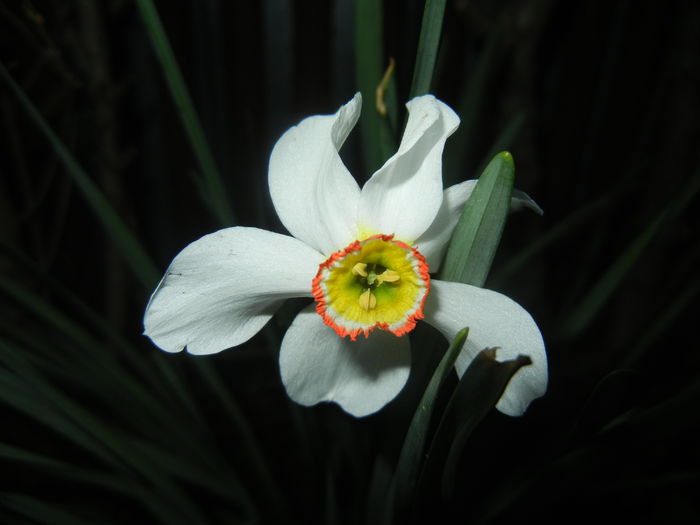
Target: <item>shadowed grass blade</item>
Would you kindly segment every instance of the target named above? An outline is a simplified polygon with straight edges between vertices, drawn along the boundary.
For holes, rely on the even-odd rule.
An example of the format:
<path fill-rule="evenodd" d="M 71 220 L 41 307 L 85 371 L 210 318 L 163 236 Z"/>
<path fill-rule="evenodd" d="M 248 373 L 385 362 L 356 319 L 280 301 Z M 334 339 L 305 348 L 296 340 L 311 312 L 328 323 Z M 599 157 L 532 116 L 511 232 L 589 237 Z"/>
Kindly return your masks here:
<path fill-rule="evenodd" d="M 468 336 L 468 328 L 464 328 L 457 334 L 435 370 L 425 390 L 409 426 L 401 451 L 394 477 L 394 483 L 395 497 L 397 506 L 402 507 L 407 503 L 415 484 L 424 453 L 426 439 L 435 401 L 439 390 L 446 377 L 452 372 L 454 364 Z"/>
<path fill-rule="evenodd" d="M 55 506 L 33 497 L 17 493 L 4 492 L 0 494 L 0 506 L 10 509 L 18 514 L 31 519 L 35 522 L 56 525 L 88 525 L 94 521 L 86 520 L 65 510 L 60 509 Z"/>
<path fill-rule="evenodd" d="M 520 133 L 527 118 L 527 113 L 524 111 L 520 111 L 513 116 L 502 129 L 501 133 L 497 136 L 487 154 L 475 173 L 481 173 L 486 168 L 487 162 L 499 153 L 499 152 L 509 150 Z"/>
<path fill-rule="evenodd" d="M 278 517 L 284 513 L 285 503 L 281 493 L 271 471 L 268 463 L 250 424 L 229 390 L 223 383 L 216 370 L 212 367 L 210 362 L 202 359 L 195 359 L 194 363 L 202 378 L 217 396 L 226 412 L 239 433 L 241 442 L 240 447 L 246 454 L 260 480 L 261 485 L 273 507 L 272 514 Z"/>
<path fill-rule="evenodd" d="M 690 307 L 691 302 L 697 298 L 700 294 L 700 279 L 696 279 L 694 283 L 688 284 L 678 293 L 673 301 L 669 304 L 664 305 L 663 309 L 653 323 L 644 330 L 639 338 L 639 342 L 629 351 L 621 365 L 624 368 L 633 366 L 638 359 L 653 346 L 658 344 L 661 337 L 673 324 L 674 321 L 685 311 Z"/>
<path fill-rule="evenodd" d="M 497 403 L 511 378 L 521 367 L 530 364 L 530 359 L 525 356 L 502 362 L 496 361 L 496 348 L 482 350 L 472 362 L 462 377 L 449 402 L 431 445 L 421 477 L 418 490 L 432 492 L 440 487 L 444 498 L 451 494 L 459 464 L 459 458 L 468 437 L 485 416 Z"/>
<path fill-rule="evenodd" d="M 700 172 L 698 172 L 690 183 L 682 189 L 675 199 L 664 208 L 613 263 L 597 283 L 593 286 L 588 294 L 580 300 L 574 311 L 569 315 L 562 328 L 562 334 L 567 337 L 574 337 L 581 332 L 590 324 L 620 285 L 624 278 L 639 260 L 655 238 L 675 217 L 685 209 L 700 188 Z"/>
<path fill-rule="evenodd" d="M 186 86 L 184 79 L 175 59 L 173 52 L 157 11 L 152 0 L 135 0 L 151 40 L 182 122 L 202 172 L 202 180 L 196 180 L 204 195 L 206 204 L 222 225 L 230 226 L 236 223 L 232 207 L 215 161 L 204 135 L 203 129 Z"/>
<path fill-rule="evenodd" d="M 31 118 L 46 137 L 56 153 L 66 167 L 67 171 L 108 234 L 119 248 L 120 253 L 145 288 L 152 289 L 158 281 L 160 273 L 140 244 L 129 230 L 99 189 L 53 131 L 37 109 L 10 75 L 2 64 L 0 64 L 0 75 L 7 83 Z"/>
<path fill-rule="evenodd" d="M 0 457 L 15 462 L 34 468 L 45 473 L 52 473 L 72 480 L 102 487 L 131 496 L 136 496 L 134 480 L 127 480 L 114 475 L 75 466 L 69 463 L 51 458 L 26 450 L 0 442 Z"/>
<path fill-rule="evenodd" d="M 249 494 L 235 475 L 221 462 L 200 460 L 201 455 L 195 453 L 202 446 L 195 435 L 187 447 L 169 435 L 174 431 L 163 428 L 160 443 L 145 441 L 140 437 L 121 430 L 117 432 L 113 425 L 56 387 L 23 358 L 20 350 L 0 342 L 0 357 L 8 367 L 7 371 L 0 369 L 0 400 L 20 411 L 63 436 L 69 441 L 85 449 L 111 467 L 128 475 L 136 473 L 153 486 L 176 508 L 191 520 L 201 521 L 199 507 L 170 478 L 178 479 L 202 488 L 234 502 L 249 515 L 253 513 L 253 506 Z M 185 435 L 190 432 L 181 430 Z"/>
<path fill-rule="evenodd" d="M 476 63 L 470 68 L 468 82 L 461 95 L 456 110 L 460 118 L 460 125 L 451 139 L 452 143 L 459 147 L 448 147 L 445 162 L 444 179 L 447 186 L 457 183 L 461 177 L 472 178 L 470 170 L 476 168 L 475 153 L 475 146 L 477 142 L 478 134 L 479 111 L 483 106 L 489 84 L 494 76 L 496 66 L 500 63 L 501 57 L 500 49 L 503 40 L 500 36 L 500 29 L 491 33 L 484 50 L 480 55 Z M 486 158 L 486 162 L 499 152 L 510 147 L 505 145 L 490 153 Z M 510 129 L 506 128 L 501 134 L 507 134 Z M 494 147 L 499 144 L 496 140 Z M 481 172 L 477 169 L 474 173 Z"/>
<path fill-rule="evenodd" d="M 549 230 L 545 232 L 538 238 L 509 260 L 503 263 L 493 277 L 491 282 L 500 284 L 506 281 L 525 267 L 534 257 L 583 225 L 603 208 L 610 203 L 614 195 L 612 191 L 590 202 L 584 207 L 580 208 Z"/>

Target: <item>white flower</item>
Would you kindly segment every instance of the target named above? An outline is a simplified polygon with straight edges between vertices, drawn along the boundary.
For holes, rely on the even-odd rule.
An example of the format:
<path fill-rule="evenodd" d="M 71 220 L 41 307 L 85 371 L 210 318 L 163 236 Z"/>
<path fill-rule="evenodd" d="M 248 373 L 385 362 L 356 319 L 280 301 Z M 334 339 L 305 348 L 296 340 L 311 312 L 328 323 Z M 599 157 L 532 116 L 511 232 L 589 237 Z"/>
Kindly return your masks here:
<path fill-rule="evenodd" d="M 160 348 L 171 353 L 186 349 L 193 354 L 211 354 L 244 343 L 263 327 L 286 298 L 313 297 L 316 301 L 298 314 L 283 338 L 280 354 L 281 378 L 290 397 L 304 406 L 332 400 L 352 415 L 364 416 L 379 410 L 402 390 L 410 371 L 410 346 L 407 334 L 422 317 L 451 340 L 466 325 L 470 328 L 468 339 L 457 361 L 456 369 L 460 377 L 476 354 L 486 347 L 498 347 L 498 360 L 508 360 L 524 353 L 533 363 L 517 371 L 496 407 L 508 415 L 521 415 L 531 401 L 544 393 L 547 381 L 547 361 L 541 333 L 530 315 L 510 298 L 495 292 L 464 284 L 431 279 L 428 271 L 436 271 L 464 205 L 476 181 L 467 181 L 442 191 L 441 158 L 445 141 L 457 127 L 460 120 L 450 108 L 432 96 L 417 97 L 408 103 L 409 117 L 399 150 L 360 188 L 337 154 L 358 118 L 362 101 L 359 94 L 333 115 L 311 116 L 286 132 L 274 147 L 269 164 L 269 187 L 275 210 L 292 237 L 255 228 L 233 227 L 214 232 L 188 245 L 174 260 L 150 300 L 144 317 L 145 333 Z"/>

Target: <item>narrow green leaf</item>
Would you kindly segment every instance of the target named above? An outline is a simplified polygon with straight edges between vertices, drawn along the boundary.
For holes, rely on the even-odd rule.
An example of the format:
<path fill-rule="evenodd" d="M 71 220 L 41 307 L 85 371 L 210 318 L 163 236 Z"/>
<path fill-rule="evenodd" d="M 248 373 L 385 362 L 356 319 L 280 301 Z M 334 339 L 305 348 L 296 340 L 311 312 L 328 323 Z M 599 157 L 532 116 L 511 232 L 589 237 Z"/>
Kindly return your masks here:
<path fill-rule="evenodd" d="M 0 240 L 0 250 L 12 259 L 16 267 L 29 274 L 32 283 L 37 281 L 42 287 L 46 285 L 52 294 L 56 294 L 63 301 L 71 306 L 78 314 L 72 320 L 62 314 L 61 318 L 73 323 L 76 328 L 88 326 L 106 338 L 118 348 L 125 352 L 130 352 L 134 350 L 122 334 L 118 333 L 108 321 L 89 306 L 70 289 L 65 286 L 27 255 L 16 248 Z M 0 290 L 4 289 L 2 283 L 9 283 L 13 291 L 12 295 L 21 303 L 33 310 L 39 310 L 50 309 L 47 302 L 40 299 L 27 302 L 25 298 L 35 296 L 31 290 L 18 284 L 17 280 L 7 279 L 0 275 Z M 138 362 L 143 363 L 143 359 L 139 356 Z"/>
<path fill-rule="evenodd" d="M 109 203 L 95 183 L 91 179 L 53 131 L 37 109 L 10 75 L 4 66 L 0 62 L 0 75 L 7 83 L 31 118 L 46 137 L 60 159 L 66 167 L 68 173 L 105 229 L 119 248 L 120 253 L 145 288 L 150 289 L 157 283 L 160 273 L 142 247 Z"/>
<path fill-rule="evenodd" d="M 375 93 L 382 79 L 385 70 L 383 46 L 383 18 L 382 14 L 383 4 L 382 0 L 358 0 L 355 4 L 355 62 L 357 81 L 363 100 L 363 110 L 360 117 L 360 126 L 366 173 L 373 173 L 395 151 L 391 139 L 390 125 L 387 118 L 380 115 L 375 104 Z"/>
<path fill-rule="evenodd" d="M 71 338 L 75 343 L 84 349 L 88 349 L 95 348 L 99 346 L 96 340 L 79 325 L 74 322 L 63 313 L 52 307 L 18 282 L 0 274 L 0 291 L 15 300 L 17 304 L 21 305 L 29 311 L 38 316 L 40 320 Z"/>
<path fill-rule="evenodd" d="M 466 441 L 476 427 L 499 400 L 512 376 L 522 367 L 532 363 L 527 356 L 519 356 L 515 359 L 502 362 L 496 361 L 496 348 L 490 348 L 481 351 L 472 362 L 462 377 L 450 400 L 433 439 L 420 480 L 419 492 L 433 491 L 441 486 L 443 498 L 451 493 L 457 472 L 458 461 Z"/>
<path fill-rule="evenodd" d="M 139 390 L 143 392 L 142 386 L 147 383 L 151 390 L 156 389 L 162 393 L 166 391 L 165 378 L 154 372 L 151 362 L 138 351 L 102 317 L 71 291 L 38 266 L 35 262 L 15 248 L 0 241 L 0 248 L 14 260 L 17 266 L 30 273 L 32 281 L 39 279 L 41 284 L 46 284 L 53 293 L 80 315 L 75 318 L 68 318 L 60 311 L 41 299 L 30 289 L 21 285 L 19 281 L 10 279 L 0 275 L 0 290 L 12 296 L 17 302 L 42 319 L 49 322 L 53 327 L 70 336 L 80 344 L 80 359 L 70 368 L 60 366 L 56 369 L 74 373 L 74 377 L 81 377 L 75 369 L 77 364 L 89 366 L 95 362 L 104 363 L 101 368 L 113 375 L 120 375 L 121 386 L 134 391 Z M 139 372 L 140 377 L 126 377 L 125 368 L 119 363 L 115 363 L 113 351 L 93 351 L 98 347 L 103 349 L 105 340 L 111 342 L 110 347 L 120 350 L 120 357 L 126 358 L 135 370 Z M 66 355 L 57 353 L 55 347 L 49 352 L 43 352 L 43 356 L 58 359 L 65 363 Z M 30 338 L 20 337 L 24 344 L 35 347 L 37 333 L 27 334 Z M 88 334 L 88 329 L 92 330 L 101 337 L 99 341 Z M 66 351 L 74 353 L 74 349 L 68 344 Z M 143 399 L 139 399 L 139 406 L 145 405 Z M 90 379 L 93 375 L 84 375 L 84 379 Z M 55 338 L 55 333 L 51 332 L 48 337 Z M 47 330 L 42 330 L 42 335 L 47 335 Z M 155 414 L 163 414 L 160 409 Z M 15 327 L 9 326 L 10 331 Z"/>
<path fill-rule="evenodd" d="M 499 153 L 499 152 L 509 150 L 522 129 L 527 119 L 527 115 L 525 111 L 520 111 L 514 115 L 505 125 L 493 143 L 476 172 L 481 173 L 486 168 L 487 162 Z"/>
<path fill-rule="evenodd" d="M 41 523 L 56 525 L 88 525 L 95 522 L 79 517 L 42 500 L 24 494 L 3 492 L 0 495 L 0 506 L 8 508 L 19 514 Z"/>
<path fill-rule="evenodd" d="M 673 324 L 676 318 L 689 309 L 691 304 L 700 294 L 700 279 L 696 279 L 694 282 L 687 284 L 678 293 L 670 304 L 664 304 L 658 316 L 651 325 L 646 327 L 639 338 L 639 342 L 628 351 L 621 365 L 623 367 L 631 367 L 653 346 L 658 344 L 662 336 Z"/>
<path fill-rule="evenodd" d="M 568 337 L 573 337 L 582 332 L 595 318 L 620 285 L 624 278 L 643 255 L 658 233 L 672 221 L 691 201 L 700 188 L 700 171 L 698 171 L 690 184 L 686 185 L 673 201 L 666 206 L 648 225 L 613 263 L 601 278 L 579 302 L 577 306 L 564 323 L 562 329 L 562 334 Z"/>
<path fill-rule="evenodd" d="M 341 522 L 339 517 L 339 513 L 337 497 L 335 490 L 335 486 L 333 472 L 333 468 L 331 464 L 328 464 L 325 471 L 325 506 L 324 513 L 325 517 L 324 521 L 325 525 L 339 525 Z"/>
<path fill-rule="evenodd" d="M 591 290 L 579 303 L 562 327 L 561 332 L 568 337 L 574 337 L 587 327 L 618 287 L 625 276 L 638 260 L 662 226 L 668 213 L 668 208 L 661 212 L 615 261 Z"/>
<path fill-rule="evenodd" d="M 194 361 L 195 366 L 208 386 L 212 389 L 221 402 L 228 416 L 240 434 L 240 448 L 249 460 L 260 479 L 260 483 L 272 506 L 271 511 L 278 517 L 284 513 L 286 504 L 271 471 L 268 463 L 250 424 L 229 390 L 223 383 L 217 372 L 211 365 L 210 361 L 197 358 Z"/>
<path fill-rule="evenodd" d="M 503 283 L 522 269 L 537 255 L 580 227 L 607 205 L 609 204 L 616 193 L 610 192 L 588 203 L 565 218 L 558 224 L 541 235 L 519 253 L 502 265 L 494 275 L 491 282 Z"/>
<path fill-rule="evenodd" d="M 499 52 L 503 41 L 500 28 L 491 32 L 483 52 L 479 54 L 478 59 L 468 73 L 467 85 L 462 91 L 456 110 L 461 121 L 450 142 L 454 145 L 446 148 L 444 176 L 445 184 L 449 186 L 459 181 L 460 174 L 471 173 L 475 166 L 475 146 L 478 141 L 480 130 L 478 126 L 480 111 L 483 107 L 490 81 L 494 76 L 503 54 Z M 509 147 L 505 144 L 485 158 L 490 160 L 495 154 Z M 499 145 L 497 140 L 493 146 Z M 478 169 L 473 173 L 480 173 Z"/>
<path fill-rule="evenodd" d="M 364 523 L 380 525 L 392 525 L 393 497 L 393 490 L 395 485 L 393 482 L 391 468 L 386 459 L 381 455 L 376 455 L 367 492 L 365 515 Z"/>
<path fill-rule="evenodd" d="M 166 34 L 155 6 L 152 0 L 135 0 L 153 45 L 184 128 L 187 134 L 202 172 L 203 181 L 201 181 L 206 203 L 222 225 L 229 226 L 235 224 L 235 219 L 232 206 L 227 196 L 226 190 L 215 161 L 205 137 L 204 132 Z"/>
<path fill-rule="evenodd" d="M 236 475 L 209 450 L 208 457 L 214 461 L 201 461 L 207 457 L 198 453 L 201 446 L 201 436 L 195 435 L 183 446 L 178 438 L 169 437 L 178 431 L 164 428 L 162 436 L 165 442 L 155 443 L 125 433 L 123 429 L 117 430 L 110 424 L 68 395 L 54 386 L 27 362 L 23 362 L 20 354 L 0 341 L 0 355 L 13 372 L 0 369 L 0 400 L 21 411 L 62 435 L 77 445 L 86 449 L 113 468 L 136 472 L 167 495 L 170 500 L 189 516 L 198 516 L 199 512 L 195 503 L 176 486 L 171 483 L 170 478 L 177 478 L 205 489 L 237 503 L 251 515 L 254 509 L 250 495 Z M 180 428 L 180 432 L 190 435 L 188 431 Z"/>
<path fill-rule="evenodd" d="M 98 486 L 130 496 L 135 497 L 137 492 L 135 480 L 127 477 L 122 478 L 114 475 L 75 466 L 70 463 L 43 456 L 39 454 L 0 442 L 0 458 L 22 464 L 41 471 L 43 476 L 54 474 L 63 479 L 69 479 L 94 486 Z"/>
<path fill-rule="evenodd" d="M 6 404 L 34 419 L 66 438 L 70 441 L 90 452 L 96 457 L 117 468 L 124 467 L 105 447 L 98 443 L 77 424 L 67 418 L 61 413 L 56 412 L 53 407 L 45 402 L 45 396 L 42 397 L 43 385 L 33 383 L 29 385 L 26 377 L 20 378 L 15 374 L 0 369 L 0 403 Z"/>
<path fill-rule="evenodd" d="M 445 0 L 426 0 L 423 16 L 414 70 L 409 99 L 421 95 L 430 93 L 433 74 L 437 57 L 446 2 Z"/>
<path fill-rule="evenodd" d="M 99 378 L 99 384 L 106 388 L 108 384 L 123 393 L 127 393 L 133 396 L 139 406 L 150 410 L 150 418 L 167 423 L 168 419 L 164 417 L 160 401 L 144 388 L 144 384 L 115 359 L 111 352 L 97 351 L 105 346 L 81 326 L 19 283 L 0 275 L 0 292 L 7 294 L 28 311 L 37 316 L 45 325 L 42 333 L 49 331 L 58 341 L 61 335 L 66 335 L 73 344 L 63 345 L 64 351 L 61 355 L 55 351 L 57 342 L 42 357 L 35 355 L 36 359 L 43 359 L 46 364 L 45 369 L 52 370 L 51 362 L 59 366 L 66 361 L 69 355 L 74 357 L 72 367 L 59 369 L 73 374 L 73 379 L 79 383 L 86 382 L 88 387 L 95 378 Z M 145 359 L 136 359 L 136 352 L 128 351 L 123 354 L 129 357 L 150 381 L 159 376 L 148 369 Z M 22 355 L 22 352 L 6 351 L 6 355 Z M 34 337 L 32 347 L 38 342 Z"/>
<path fill-rule="evenodd" d="M 690 429 L 696 428 L 700 420 L 700 412 L 696 409 L 700 401 L 700 378 L 685 386 L 678 392 L 645 410 L 629 411 L 612 421 L 601 430 L 601 434 L 616 431 L 623 431 L 639 440 L 659 442 L 672 436 L 684 433 Z M 665 351 L 677 351 L 677 349 L 666 346 Z"/>
<path fill-rule="evenodd" d="M 465 205 L 462 215 L 456 227 L 449 245 L 441 273 L 441 278 L 450 281 L 456 281 L 478 286 L 483 286 L 491 266 L 509 211 L 514 179 L 514 165 L 512 157 L 508 152 L 501 152 L 487 166 L 478 181 L 471 196 Z"/>
<path fill-rule="evenodd" d="M 408 500 L 414 487 L 424 453 L 426 439 L 435 401 L 440 387 L 453 368 L 455 362 L 467 338 L 469 329 L 465 328 L 459 331 L 436 368 L 426 388 L 409 426 L 401 451 L 394 477 L 396 504 L 401 508 Z"/>

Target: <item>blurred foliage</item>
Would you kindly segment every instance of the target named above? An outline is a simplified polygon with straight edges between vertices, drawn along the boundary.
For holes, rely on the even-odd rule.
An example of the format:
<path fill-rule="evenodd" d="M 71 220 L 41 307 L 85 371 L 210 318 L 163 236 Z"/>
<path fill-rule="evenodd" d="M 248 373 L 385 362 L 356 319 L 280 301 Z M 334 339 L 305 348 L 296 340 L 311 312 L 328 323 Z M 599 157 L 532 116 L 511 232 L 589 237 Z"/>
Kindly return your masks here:
<path fill-rule="evenodd" d="M 166 50 L 157 55 L 141 14 L 150 12 L 151 1 L 0 0 L 0 116 L 0 465 L 0 521 L 8 523 L 120 523 L 141 518 L 158 523 L 390 523 L 386 499 L 413 414 L 447 345 L 434 345 L 429 327 L 416 329 L 412 376 L 400 397 L 377 415 L 357 421 L 334 406 L 297 407 L 286 398 L 278 376 L 276 342 L 302 302 L 290 301 L 265 331 L 240 348 L 209 357 L 163 354 L 139 335 L 154 265 L 163 270 L 183 245 L 231 221 L 282 231 L 267 194 L 266 163 L 276 137 L 306 115 L 333 112 L 359 89 L 365 92 L 362 121 L 342 152 L 350 169 L 362 183 L 398 142 L 412 85 L 418 49 L 424 12 L 440 12 L 440 2 L 359 0 L 228 2 L 222 0 L 154 2 L 184 83 L 180 87 Z M 523 211 L 510 216 L 485 286 L 507 293 L 535 316 L 547 342 L 551 376 L 549 392 L 518 420 L 491 411 L 452 451 L 444 441 L 449 491 L 436 484 L 392 516 L 402 522 L 437 522 L 455 514 L 470 523 L 587 522 L 601 518 L 664 523 L 698 523 L 700 508 L 696 495 L 700 478 L 700 361 L 695 335 L 699 253 L 697 213 L 700 64 L 700 5 L 691 1 L 654 2 L 562 0 L 452 0 L 446 3 L 430 91 L 456 109 L 463 122 L 445 148 L 445 184 L 476 177 L 496 152 L 507 149 L 515 161 L 515 186 L 531 195 L 545 211 L 543 218 Z M 392 57 L 397 65 L 387 91 L 388 116 L 373 114 L 373 90 Z M 433 402 L 444 413 L 457 378 L 447 377 Z M 429 437 L 442 435 L 435 417 L 424 430 Z"/>

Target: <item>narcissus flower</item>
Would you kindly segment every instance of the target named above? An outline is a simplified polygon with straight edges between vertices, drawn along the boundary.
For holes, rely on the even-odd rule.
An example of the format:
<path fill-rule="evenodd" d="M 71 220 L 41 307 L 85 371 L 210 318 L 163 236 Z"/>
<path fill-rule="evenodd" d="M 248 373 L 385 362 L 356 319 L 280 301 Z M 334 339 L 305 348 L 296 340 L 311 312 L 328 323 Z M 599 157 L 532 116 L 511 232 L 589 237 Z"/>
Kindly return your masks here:
<path fill-rule="evenodd" d="M 520 369 L 511 380 L 496 407 L 508 415 L 519 415 L 546 390 L 547 364 L 543 340 L 536 324 L 525 310 L 505 295 L 469 285 L 432 279 L 475 181 L 466 181 L 442 191 L 442 151 L 445 143 L 460 121 L 450 108 L 432 96 L 417 97 L 408 103 L 409 117 L 399 150 L 360 188 L 344 165 L 338 152 L 359 117 L 361 102 L 359 94 L 333 115 L 311 116 L 286 132 L 274 146 L 269 165 L 269 189 L 278 216 L 292 237 L 246 226 L 227 228 L 205 236 L 192 243 L 176 256 L 149 302 L 144 319 L 145 333 L 160 348 L 169 352 L 187 351 L 197 355 L 214 353 L 242 344 L 258 332 L 287 297 L 312 297 L 315 301 L 297 315 L 281 342 L 280 373 L 289 397 L 305 406 L 331 400 L 356 417 L 377 412 L 400 392 L 408 378 L 411 358 L 408 334 L 422 318 L 451 340 L 465 325 L 470 329 L 467 342 L 455 366 L 460 376 L 477 353 L 487 347 L 498 347 L 497 359 L 506 361 L 524 353 L 533 363 Z M 523 193 L 513 204 L 532 204 Z"/>

